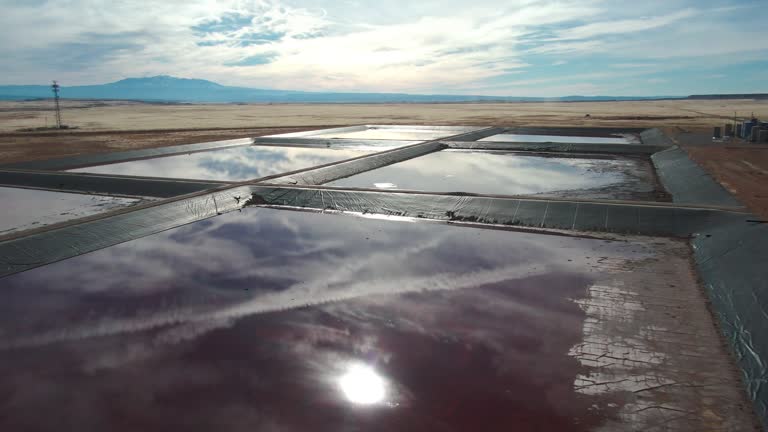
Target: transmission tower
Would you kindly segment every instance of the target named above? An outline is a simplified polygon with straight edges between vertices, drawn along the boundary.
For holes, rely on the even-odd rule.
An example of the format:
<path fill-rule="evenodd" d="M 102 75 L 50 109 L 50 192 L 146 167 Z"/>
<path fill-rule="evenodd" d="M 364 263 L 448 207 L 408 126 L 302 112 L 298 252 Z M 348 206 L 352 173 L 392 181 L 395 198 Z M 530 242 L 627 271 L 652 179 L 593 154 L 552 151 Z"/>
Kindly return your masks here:
<path fill-rule="evenodd" d="M 52 85 L 52 89 L 54 94 L 55 102 L 56 120 L 57 128 L 60 129 L 62 128 L 61 112 L 60 107 L 59 95 L 60 87 L 55 79 Z"/>

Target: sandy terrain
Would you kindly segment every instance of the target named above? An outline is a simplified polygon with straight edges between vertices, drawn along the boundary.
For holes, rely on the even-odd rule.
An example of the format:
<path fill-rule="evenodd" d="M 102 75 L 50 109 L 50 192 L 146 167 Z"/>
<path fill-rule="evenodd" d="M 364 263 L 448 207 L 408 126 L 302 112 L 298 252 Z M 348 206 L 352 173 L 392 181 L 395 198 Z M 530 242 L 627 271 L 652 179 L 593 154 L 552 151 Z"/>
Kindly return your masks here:
<path fill-rule="evenodd" d="M 634 126 L 645 127 L 679 126 L 684 127 L 707 127 L 719 124 L 725 118 L 732 118 L 735 110 L 742 116 L 748 116 L 751 112 L 768 119 L 768 101 L 734 100 L 717 101 L 667 101 L 556 103 L 463 104 L 382 104 L 354 105 L 350 104 L 278 105 L 251 104 L 247 105 L 224 104 L 218 105 L 167 105 L 126 102 L 65 101 L 63 123 L 91 131 L 176 129 L 239 128 L 289 126 L 313 126 L 374 123 L 427 124 L 508 125 Z M 32 102 L 0 102 L 0 131 L 9 132 L 24 128 L 42 127 L 53 122 L 52 102 L 36 101 Z"/>
<path fill-rule="evenodd" d="M 52 101 L 9 102 L 0 100 L 0 163 L 49 158 L 87 153 L 116 151 L 283 133 L 320 127 L 360 124 L 422 124 L 580 126 L 617 127 L 660 127 L 690 152 L 691 156 L 754 211 L 768 218 L 768 146 L 732 145 L 712 144 L 711 127 L 721 125 L 737 113 L 742 119 L 753 114 L 768 120 L 768 101 L 738 100 L 718 100 L 702 101 L 684 100 L 677 101 L 474 104 L 382 104 L 370 105 L 336 104 L 329 105 L 313 104 L 272 105 L 262 104 L 178 105 L 148 104 L 124 101 L 64 101 L 63 122 L 79 129 L 62 131 L 20 132 L 22 128 L 37 128 L 53 124 Z"/>

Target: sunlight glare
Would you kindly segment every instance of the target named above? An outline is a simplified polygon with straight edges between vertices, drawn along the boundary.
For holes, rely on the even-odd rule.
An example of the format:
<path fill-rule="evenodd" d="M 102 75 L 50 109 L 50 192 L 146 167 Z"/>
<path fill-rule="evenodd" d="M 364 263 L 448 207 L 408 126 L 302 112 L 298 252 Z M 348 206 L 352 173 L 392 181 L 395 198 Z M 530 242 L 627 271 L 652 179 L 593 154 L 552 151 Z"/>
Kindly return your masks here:
<path fill-rule="evenodd" d="M 353 364 L 347 370 L 345 374 L 340 377 L 339 384 L 342 391 L 349 401 L 356 404 L 368 405 L 378 403 L 384 400 L 386 393 L 385 383 L 383 378 L 374 371 L 371 367 L 360 364 Z"/>

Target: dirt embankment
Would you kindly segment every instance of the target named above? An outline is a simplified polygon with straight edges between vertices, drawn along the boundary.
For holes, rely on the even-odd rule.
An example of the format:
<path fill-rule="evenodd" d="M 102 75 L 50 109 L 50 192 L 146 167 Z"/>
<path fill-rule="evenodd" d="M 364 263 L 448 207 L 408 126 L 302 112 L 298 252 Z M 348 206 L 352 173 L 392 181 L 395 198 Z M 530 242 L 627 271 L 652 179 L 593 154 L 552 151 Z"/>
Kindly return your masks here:
<path fill-rule="evenodd" d="M 707 147 L 685 147 L 691 158 L 704 168 L 753 212 L 768 220 L 768 146 L 731 146 L 719 147 L 709 146 Z"/>

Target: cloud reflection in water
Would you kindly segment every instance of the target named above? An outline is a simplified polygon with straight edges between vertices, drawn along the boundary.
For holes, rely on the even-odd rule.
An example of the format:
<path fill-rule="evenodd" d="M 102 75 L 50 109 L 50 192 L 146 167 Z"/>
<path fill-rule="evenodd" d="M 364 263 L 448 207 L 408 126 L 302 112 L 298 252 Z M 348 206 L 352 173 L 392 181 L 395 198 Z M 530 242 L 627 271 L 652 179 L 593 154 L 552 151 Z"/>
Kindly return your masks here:
<path fill-rule="evenodd" d="M 241 181 L 289 172 L 361 156 L 366 154 L 366 150 L 333 148 L 309 148 L 266 146 L 247 146 L 134 161 L 76 169 L 69 171 L 105 174 L 196 179 L 222 181 Z"/>
<path fill-rule="evenodd" d="M 571 300 L 583 295 L 598 275 L 590 273 L 588 256 L 630 256 L 637 245 L 556 236 L 469 228 L 438 224 L 254 208 L 248 208 L 2 279 L 4 300 L 0 305 L 1 394 L 13 395 L 20 409 L 5 412 L 0 422 L 7 430 L 52 429 L 56 418 L 72 418 L 74 430 L 98 423 L 111 430 L 123 430 L 110 413 L 118 411 L 143 430 L 179 430 L 177 410 L 184 409 L 186 421 L 223 430 L 341 430 L 352 427 L 364 430 L 431 430 L 437 421 L 463 431 L 473 425 L 479 430 L 522 423 L 524 429 L 562 430 L 575 415 L 595 403 L 573 395 L 571 384 L 581 367 L 567 352 L 581 337 L 583 311 Z M 45 410 L 48 416 L 24 415 Z M 549 415 L 527 415 L 545 409 Z"/>

